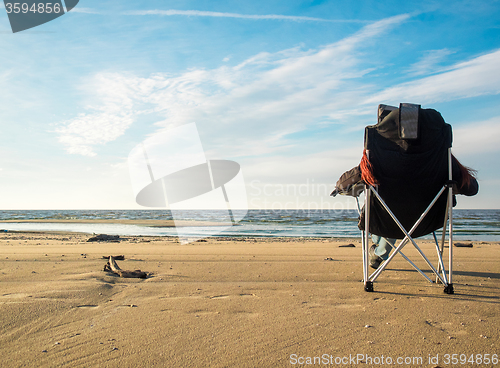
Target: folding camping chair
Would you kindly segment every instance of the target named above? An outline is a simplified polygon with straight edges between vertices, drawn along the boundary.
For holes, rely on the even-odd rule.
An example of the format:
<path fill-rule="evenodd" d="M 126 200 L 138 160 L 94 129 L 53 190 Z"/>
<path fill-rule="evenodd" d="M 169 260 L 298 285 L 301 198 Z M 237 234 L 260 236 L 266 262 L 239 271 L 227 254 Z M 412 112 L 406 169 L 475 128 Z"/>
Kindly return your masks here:
<path fill-rule="evenodd" d="M 436 282 L 441 282 L 444 286 L 444 293 L 454 294 L 452 279 L 453 235 L 452 208 L 453 204 L 452 158 L 451 154 L 452 136 L 451 126 L 444 121 L 439 112 L 431 109 L 421 109 L 419 105 L 401 103 L 399 108 L 379 104 L 378 113 L 378 124 L 365 128 L 365 151 L 377 184 L 364 186 L 364 211 L 359 209 L 359 202 L 357 197 L 360 220 L 359 226 L 362 231 L 363 271 L 364 291 L 373 292 L 373 284 L 397 254 L 401 254 L 428 282 L 434 282 L 403 253 L 404 246 L 411 242 L 436 277 Z M 371 233 L 381 237 L 401 239 L 399 244 L 395 243 L 389 257 L 370 276 L 368 267 L 369 259 L 369 237 Z M 436 268 L 417 244 L 414 238 L 433 233 L 438 261 Z M 448 275 L 444 267 L 443 256 L 447 224 L 448 228 L 449 258 Z M 443 227 L 440 242 L 436 236 L 435 231 Z"/>

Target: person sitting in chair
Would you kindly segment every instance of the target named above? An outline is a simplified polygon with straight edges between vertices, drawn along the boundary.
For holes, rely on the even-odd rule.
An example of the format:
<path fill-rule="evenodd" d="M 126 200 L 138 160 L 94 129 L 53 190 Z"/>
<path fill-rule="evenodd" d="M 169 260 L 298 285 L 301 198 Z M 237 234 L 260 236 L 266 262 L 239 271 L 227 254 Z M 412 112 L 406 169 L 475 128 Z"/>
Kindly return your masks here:
<path fill-rule="evenodd" d="M 333 196 L 340 194 L 358 197 L 363 191 L 365 185 L 377 186 L 379 184 L 369 160 L 365 148 L 360 164 L 342 175 L 337 182 L 335 190 L 330 194 Z M 474 170 L 461 164 L 452 154 L 452 168 L 453 194 L 460 194 L 468 196 L 472 196 L 478 193 L 479 186 L 476 177 L 477 172 Z M 370 257 L 369 263 L 372 268 L 377 269 L 384 260 L 387 260 L 395 242 L 396 238 L 378 236 L 372 233 L 372 239 L 374 243 L 369 250 Z M 387 115 L 386 115 L 391 109 L 380 110 L 379 106 L 379 125 Z M 456 206 L 456 199 L 453 195 L 453 206 Z M 361 227 L 363 222 L 360 218 L 360 229 Z M 380 106 L 387 108 L 386 104 Z M 365 213 L 360 213 L 362 218 Z M 432 113 L 439 114 L 433 110 Z"/>
<path fill-rule="evenodd" d="M 452 177 L 456 184 L 453 189 L 453 193 L 469 196 L 473 196 L 478 193 L 479 187 L 476 177 L 478 171 L 463 165 L 452 155 Z M 373 269 L 377 269 L 384 260 L 387 260 L 394 245 L 396 239 L 392 238 L 387 239 L 373 234 L 372 239 L 375 244 L 372 245 L 369 250 L 370 257 L 369 264 Z M 361 176 L 366 180 L 375 184 L 374 177 L 370 172 L 369 165 L 363 164 L 363 159 L 361 165 Z M 456 205 L 456 201 L 454 197 L 454 205 Z M 365 171 L 365 175 L 363 175 L 363 171 Z"/>

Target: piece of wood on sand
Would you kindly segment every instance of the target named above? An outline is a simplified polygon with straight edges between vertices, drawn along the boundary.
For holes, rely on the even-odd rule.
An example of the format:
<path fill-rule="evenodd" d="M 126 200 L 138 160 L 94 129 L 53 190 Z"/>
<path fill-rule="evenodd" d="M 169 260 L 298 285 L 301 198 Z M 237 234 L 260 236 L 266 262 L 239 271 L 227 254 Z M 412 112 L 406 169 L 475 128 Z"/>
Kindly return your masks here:
<path fill-rule="evenodd" d="M 125 260 L 125 256 L 123 255 L 117 255 L 115 256 L 102 256 L 102 259 L 109 259 L 109 257 L 113 257 L 115 261 L 118 260 Z"/>
<path fill-rule="evenodd" d="M 136 270 L 132 271 L 128 270 L 122 270 L 117 264 L 115 260 L 111 255 L 106 265 L 104 267 L 104 271 L 112 272 L 112 273 L 116 274 L 121 277 L 126 278 L 147 278 L 148 274 L 147 272 L 144 272 L 140 270 Z"/>
<path fill-rule="evenodd" d="M 458 242 L 453 244 L 455 245 L 453 246 L 458 247 L 464 247 L 471 248 L 473 247 L 473 243 L 460 243 Z"/>

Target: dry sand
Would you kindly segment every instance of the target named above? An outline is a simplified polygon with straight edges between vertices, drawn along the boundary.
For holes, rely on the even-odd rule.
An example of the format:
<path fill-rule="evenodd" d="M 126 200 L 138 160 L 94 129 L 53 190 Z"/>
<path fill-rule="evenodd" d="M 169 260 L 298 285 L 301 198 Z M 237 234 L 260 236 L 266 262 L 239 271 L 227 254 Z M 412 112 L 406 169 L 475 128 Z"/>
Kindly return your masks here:
<path fill-rule="evenodd" d="M 376 283 L 374 293 L 364 293 L 362 284 L 361 249 L 359 240 L 339 239 L 248 239 L 244 241 L 213 239 L 182 245 L 173 239 L 154 237 L 131 237 L 119 243 L 87 243 L 89 236 L 81 234 L 7 233 L 0 234 L 0 367 L 242 367 L 353 366 L 460 367 L 479 366 L 471 363 L 452 365 L 451 354 L 488 358 L 485 354 L 500 354 L 499 334 L 500 318 L 500 243 L 474 242 L 474 248 L 455 248 L 455 295 L 444 294 L 442 286 L 429 283 L 398 256 Z M 117 262 L 122 269 L 150 271 L 153 275 L 146 279 L 124 279 L 103 272 L 106 261 L 101 256 L 124 254 L 127 259 Z M 399 356 L 409 362 L 414 358 L 418 359 L 407 365 L 396 364 Z M 413 250 L 408 249 L 405 253 L 422 264 Z M 424 249 L 431 249 L 431 242 L 418 241 Z M 354 248 L 338 247 L 353 242 Z M 450 354 L 448 365 L 445 354 Z"/>

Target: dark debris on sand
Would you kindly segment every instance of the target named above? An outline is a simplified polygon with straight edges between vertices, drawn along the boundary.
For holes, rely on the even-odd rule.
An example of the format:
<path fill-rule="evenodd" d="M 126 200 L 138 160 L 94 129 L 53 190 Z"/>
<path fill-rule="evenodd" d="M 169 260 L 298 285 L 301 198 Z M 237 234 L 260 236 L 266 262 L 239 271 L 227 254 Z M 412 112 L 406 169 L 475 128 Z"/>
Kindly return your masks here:
<path fill-rule="evenodd" d="M 92 237 L 87 240 L 87 242 L 120 242 L 120 240 L 124 240 L 126 239 L 121 239 L 119 235 L 115 235 L 99 234 L 99 235 Z"/>

